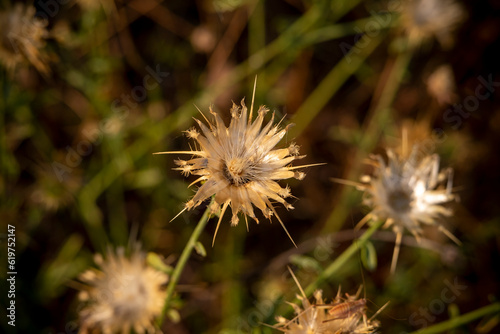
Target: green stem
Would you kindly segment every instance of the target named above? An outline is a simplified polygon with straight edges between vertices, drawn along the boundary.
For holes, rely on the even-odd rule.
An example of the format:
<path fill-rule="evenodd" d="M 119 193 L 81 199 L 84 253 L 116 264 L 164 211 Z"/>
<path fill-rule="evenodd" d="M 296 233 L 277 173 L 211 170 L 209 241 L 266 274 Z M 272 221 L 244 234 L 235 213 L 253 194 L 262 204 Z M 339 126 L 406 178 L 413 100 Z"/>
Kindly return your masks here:
<path fill-rule="evenodd" d="M 184 268 L 185 267 L 194 247 L 206 225 L 209 219 L 210 212 L 209 205 L 204 213 L 190 237 L 185 247 L 182 252 L 178 262 L 170 278 L 169 284 L 167 286 L 165 302 L 163 307 L 162 312 L 158 320 L 159 327 L 162 324 L 170 304 L 174 291 L 176 285 Z"/>
<path fill-rule="evenodd" d="M 495 303 L 490 305 L 476 310 L 463 315 L 440 323 L 411 333 L 409 334 L 427 334 L 442 333 L 446 331 L 468 323 L 474 320 L 485 316 L 489 314 L 496 313 L 500 313 L 500 303 Z"/>
<path fill-rule="evenodd" d="M 353 242 L 344 252 L 321 273 L 315 281 L 308 286 L 305 290 L 307 296 L 311 295 L 318 287 L 321 283 L 325 281 L 329 278 L 333 276 L 339 269 L 345 265 L 350 258 L 356 254 L 359 250 L 369 239 L 382 225 L 385 221 L 376 221 L 370 228 L 366 230 L 363 234 L 358 240 Z"/>
<path fill-rule="evenodd" d="M 327 75 L 303 103 L 296 112 L 293 118 L 294 125 L 289 134 L 292 137 L 297 137 L 307 127 L 333 96 L 342 86 L 360 67 L 368 56 L 372 53 L 383 39 L 379 37 L 374 39 L 365 47 L 359 49 L 359 53 L 345 56 Z"/>
<path fill-rule="evenodd" d="M 222 283 L 224 287 L 221 296 L 221 312 L 223 316 L 223 327 L 231 327 L 232 319 L 236 319 L 241 313 L 243 304 L 242 301 L 247 300 L 249 296 L 245 296 L 246 289 L 243 285 L 241 278 L 242 265 L 244 257 L 242 254 L 244 249 L 247 232 L 245 228 L 239 225 L 237 228 L 231 228 L 232 231 L 231 236 L 225 243 L 225 247 L 218 247 L 218 258 L 222 258 L 222 264 L 225 269 L 216 274 L 217 280 Z"/>

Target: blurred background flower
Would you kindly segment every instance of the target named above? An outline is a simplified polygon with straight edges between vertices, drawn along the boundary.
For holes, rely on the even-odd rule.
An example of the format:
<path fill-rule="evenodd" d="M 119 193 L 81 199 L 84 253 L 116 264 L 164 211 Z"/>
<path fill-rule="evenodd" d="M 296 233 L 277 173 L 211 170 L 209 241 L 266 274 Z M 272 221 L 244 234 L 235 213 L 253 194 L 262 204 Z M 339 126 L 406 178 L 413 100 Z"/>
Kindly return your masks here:
<path fill-rule="evenodd" d="M 26 6 L 20 3 L 16 3 L 13 7 L 0 12 L 0 29 L 1 33 L 0 54 L 0 62 L 12 73 L 18 65 L 32 64 L 42 75 L 48 75 L 50 71 L 48 56 L 44 49 L 48 32 L 46 28 L 47 22 L 35 16 L 36 9 L 32 6 Z"/>
<path fill-rule="evenodd" d="M 409 0 L 405 1 L 401 1 L 402 6 L 401 13 L 401 22 L 408 37 L 410 45 L 418 45 L 435 37 L 443 48 L 450 48 L 454 41 L 454 32 L 465 19 L 466 14 L 461 4 L 453 0 L 446 0 L 442 1 L 434 0 Z"/>
<path fill-rule="evenodd" d="M 82 273 L 78 279 L 84 283 L 79 294 L 79 298 L 82 304 L 79 312 L 81 333 L 129 333 L 132 329 L 137 333 L 152 333 L 156 332 L 154 320 L 160 315 L 165 297 L 164 287 L 168 280 L 168 276 L 164 273 L 154 269 L 146 264 L 146 254 L 142 252 L 139 245 L 134 245 L 130 251 L 131 255 L 126 256 L 124 248 L 108 249 L 105 258 L 100 254 L 94 255 L 94 260 L 100 269 L 90 269 Z"/>

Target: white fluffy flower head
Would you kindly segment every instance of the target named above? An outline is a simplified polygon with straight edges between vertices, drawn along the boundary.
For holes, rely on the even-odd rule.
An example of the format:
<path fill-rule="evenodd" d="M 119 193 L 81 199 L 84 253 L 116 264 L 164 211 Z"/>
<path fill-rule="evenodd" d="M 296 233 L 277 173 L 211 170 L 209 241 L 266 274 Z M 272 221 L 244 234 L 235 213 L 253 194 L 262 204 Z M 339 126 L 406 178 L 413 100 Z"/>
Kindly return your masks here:
<path fill-rule="evenodd" d="M 448 48 L 452 46 L 454 40 L 453 33 L 465 17 L 465 12 L 461 5 L 454 0 L 407 0 L 403 2 L 401 22 L 411 45 L 417 45 L 433 37 L 437 39 L 443 47 Z"/>
<path fill-rule="evenodd" d="M 137 247 L 129 257 L 125 257 L 124 248 L 118 248 L 116 253 L 109 248 L 105 260 L 99 254 L 95 256 L 95 261 L 101 270 L 91 269 L 86 271 L 80 275 L 79 279 L 87 285 L 80 293 L 79 298 L 84 303 L 80 313 L 81 333 L 129 333 L 132 329 L 137 333 L 156 333 L 153 320 L 161 313 L 165 297 L 163 286 L 168 280 L 168 275 L 147 265 L 144 253 Z"/>
<path fill-rule="evenodd" d="M 453 211 L 444 205 L 455 200 L 456 196 L 452 192 L 452 169 L 447 169 L 443 171 L 439 171 L 439 156 L 435 154 L 431 155 L 419 156 L 419 150 L 416 144 L 408 158 L 401 157 L 391 150 L 387 150 L 387 162 L 379 155 L 370 157 L 375 169 L 373 176 L 364 176 L 358 188 L 365 191 L 363 203 L 371 208 L 371 212 L 360 222 L 360 226 L 370 220 L 385 220 L 385 228 L 391 227 L 396 234 L 396 244 L 391 269 L 393 273 L 397 262 L 402 235 L 405 229 L 410 231 L 416 239 L 420 241 L 423 225 L 434 225 L 456 243 L 461 243 L 446 228 L 439 223 L 439 218 L 451 216 Z"/>

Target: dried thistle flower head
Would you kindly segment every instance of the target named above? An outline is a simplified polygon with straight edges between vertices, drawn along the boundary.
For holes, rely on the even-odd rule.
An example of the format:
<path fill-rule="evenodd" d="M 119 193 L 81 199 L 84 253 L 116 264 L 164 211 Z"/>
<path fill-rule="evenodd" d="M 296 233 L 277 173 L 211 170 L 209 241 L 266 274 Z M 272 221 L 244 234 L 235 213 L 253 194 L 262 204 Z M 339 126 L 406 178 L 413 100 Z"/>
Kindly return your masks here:
<path fill-rule="evenodd" d="M 452 46 L 454 41 L 453 34 L 456 29 L 464 20 L 466 16 L 464 10 L 461 5 L 454 0 L 408 0 L 403 3 L 401 19 L 403 28 L 408 36 L 411 45 L 418 45 L 434 36 L 444 48 L 448 48 Z"/>
<path fill-rule="evenodd" d="M 396 243 L 391 268 L 391 272 L 395 271 L 398 256 L 403 232 L 408 229 L 420 243 L 423 225 L 433 225 L 459 245 L 459 240 L 448 231 L 444 226 L 439 223 L 438 218 L 452 216 L 452 210 L 444 205 L 457 199 L 452 192 L 452 169 L 447 169 L 439 172 L 439 158 L 437 154 L 427 155 L 420 151 L 418 145 L 414 145 L 409 156 L 405 158 L 405 148 L 402 155 L 398 155 L 391 150 L 387 150 L 387 162 L 379 155 L 370 157 L 375 170 L 372 176 L 365 175 L 361 178 L 362 183 L 357 185 L 358 189 L 365 191 L 363 203 L 373 210 L 360 221 L 358 227 L 371 220 L 385 220 L 384 228 L 391 227 L 396 235 Z"/>
<path fill-rule="evenodd" d="M 22 4 L 18 3 L 10 10 L 0 12 L 0 62 L 4 64 L 8 71 L 13 72 L 18 65 L 31 63 L 41 74 L 46 75 L 50 74 L 50 69 L 48 65 L 48 57 L 43 48 L 45 45 L 45 40 L 49 35 L 46 29 L 47 23 L 45 20 L 35 17 L 35 8 L 32 6 L 25 6 Z"/>
<path fill-rule="evenodd" d="M 168 276 L 164 273 L 150 267 L 146 262 L 144 254 L 137 245 L 130 256 L 126 258 L 124 248 L 118 248 L 115 252 L 109 248 L 105 260 L 99 253 L 95 257 L 95 262 L 101 269 L 90 269 L 81 274 L 79 279 L 86 284 L 80 293 L 79 298 L 83 303 L 83 307 L 79 313 L 82 333 L 130 333 L 131 329 L 138 333 L 152 333 L 156 332 L 153 321 L 161 313 L 165 297 L 163 286 L 168 280 Z"/>
<path fill-rule="evenodd" d="M 292 271 L 290 271 L 301 293 L 297 298 L 301 300 L 302 306 L 290 303 L 294 309 L 296 315 L 293 319 L 289 320 L 283 317 L 277 317 L 278 324 L 272 327 L 287 334 L 310 334 L 314 333 L 331 334 L 349 334 L 374 333 L 379 325 L 378 321 L 373 320 L 382 310 L 387 304 L 380 309 L 368 320 L 366 313 L 366 299 L 360 297 L 361 287 L 355 296 L 351 296 L 347 294 L 345 298 L 342 298 L 340 288 L 335 299 L 327 305 L 323 299 L 321 290 L 314 291 L 314 303 L 309 302 L 306 295 Z"/>
<path fill-rule="evenodd" d="M 170 152 L 159 152 L 155 154 L 188 154 L 194 157 L 188 160 L 176 160 L 177 168 L 185 176 L 192 174 L 200 176 L 191 185 L 200 182 L 205 182 L 199 188 L 193 198 L 187 202 L 182 212 L 196 207 L 209 197 L 216 195 L 211 209 L 213 213 L 217 212 L 222 204 L 222 209 L 215 233 L 214 240 L 223 216 L 228 206 L 232 208 L 232 216 L 231 225 L 235 227 L 239 223 L 238 212 L 244 213 L 248 229 L 247 215 L 259 222 L 254 212 L 253 205 L 262 211 L 264 217 L 269 219 L 274 214 L 292 241 L 293 241 L 280 218 L 276 212 L 271 200 L 280 203 L 288 209 L 294 209 L 285 199 L 292 196 L 288 185 L 283 188 L 275 181 L 291 178 L 304 179 L 305 173 L 296 170 L 307 166 L 289 166 L 293 161 L 304 157 L 299 155 L 299 147 L 292 142 L 287 148 L 273 149 L 286 134 L 290 125 L 283 129 L 279 129 L 279 123 L 274 125 L 274 114 L 269 122 L 263 127 L 264 117 L 269 110 L 262 105 L 259 109 L 257 118 L 252 122 L 253 101 L 249 113 L 243 100 L 240 107 L 233 103 L 231 110 L 232 120 L 227 128 L 222 119 L 217 113 L 210 109 L 214 121 L 210 121 L 202 114 L 209 126 L 196 119 L 202 133 L 193 128 L 186 131 L 187 137 L 196 141 L 198 148 L 190 151 Z"/>

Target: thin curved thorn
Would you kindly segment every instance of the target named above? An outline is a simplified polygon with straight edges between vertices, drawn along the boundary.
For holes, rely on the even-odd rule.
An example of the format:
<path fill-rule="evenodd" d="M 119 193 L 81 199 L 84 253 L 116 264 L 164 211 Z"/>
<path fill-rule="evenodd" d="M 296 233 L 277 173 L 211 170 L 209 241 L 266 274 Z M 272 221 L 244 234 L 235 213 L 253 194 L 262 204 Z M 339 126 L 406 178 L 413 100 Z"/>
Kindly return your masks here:
<path fill-rule="evenodd" d="M 357 187 L 357 188 L 360 187 L 362 188 L 366 186 L 365 184 L 353 181 L 343 179 L 335 178 L 330 178 L 332 181 L 340 184 Z"/>
<path fill-rule="evenodd" d="M 204 114 L 198 107 L 199 106 L 194 105 L 195 107 L 203 117 L 209 126 L 212 128 L 212 124 L 211 123 Z"/>
<path fill-rule="evenodd" d="M 402 156 L 405 157 L 407 156 L 408 146 L 408 130 L 405 125 L 402 130 Z"/>
<path fill-rule="evenodd" d="M 292 277 L 299 289 L 301 293 L 304 298 L 308 298 L 307 297 L 299 282 L 291 268 L 288 265 L 287 267 Z"/>
<path fill-rule="evenodd" d="M 228 206 L 230 201 L 229 200 L 225 202 L 221 211 L 218 223 L 217 224 L 213 239 L 212 246 L 213 247 L 215 242 L 216 236 L 221 222 L 224 214 Z"/>
<path fill-rule="evenodd" d="M 263 325 L 273 329 L 278 330 L 284 333 L 286 333 L 286 330 L 276 327 L 271 325 L 265 323 L 259 322 L 260 325 Z"/>
<path fill-rule="evenodd" d="M 444 227 L 440 225 L 439 225 L 438 229 L 459 246 L 463 245 L 462 244 L 462 242 L 457 238 L 448 230 Z"/>
<path fill-rule="evenodd" d="M 449 194 L 451 194 L 453 190 L 453 171 L 450 167 L 446 172 L 448 176 L 447 185 L 447 187 L 446 187 L 448 195 Z"/>
<path fill-rule="evenodd" d="M 201 177 L 197 179 L 190 184 L 188 185 L 188 189 L 189 188 L 195 184 L 202 181 L 206 179 L 206 177 L 205 176 L 201 176 Z"/>
<path fill-rule="evenodd" d="M 388 302 L 383 305 L 374 315 L 367 320 L 370 321 L 371 321 L 387 307 L 390 302 L 389 300 Z"/>
<path fill-rule="evenodd" d="M 316 308 L 318 306 L 316 305 L 309 305 L 309 306 L 305 308 L 293 318 L 288 321 L 286 325 L 286 326 L 302 316 L 303 314 L 307 312 L 312 308 Z M 293 306 L 295 304 L 287 302 L 290 306 Z"/>
<path fill-rule="evenodd" d="M 366 224 L 372 217 L 371 213 L 369 213 L 363 217 L 356 225 L 354 228 L 355 231 L 361 230 L 359 229 Z"/>
<path fill-rule="evenodd" d="M 326 163 L 315 163 L 317 164 L 302 165 L 300 166 L 288 167 L 288 170 L 292 170 L 301 168 L 317 166 L 324 165 L 326 165 Z"/>
<path fill-rule="evenodd" d="M 203 156 L 204 154 L 204 152 L 202 151 L 167 151 L 163 152 L 157 152 L 153 153 L 153 155 L 168 154 L 189 154 Z"/>
<path fill-rule="evenodd" d="M 250 124 L 252 120 L 253 114 L 253 110 L 255 97 L 256 89 L 257 79 L 257 75 L 255 76 L 253 92 L 252 96 L 252 100 L 249 114 L 249 118 L 248 123 Z"/>
<path fill-rule="evenodd" d="M 172 222 L 174 220 L 184 212 L 187 208 L 188 207 L 184 207 L 184 209 L 183 209 L 173 218 L 168 222 Z"/>
<path fill-rule="evenodd" d="M 275 210 L 271 203 L 266 198 L 266 201 L 268 205 L 276 217 L 286 233 L 292 242 L 296 249 L 297 248 L 298 248 L 296 244 L 286 228 L 284 224 Z"/>

